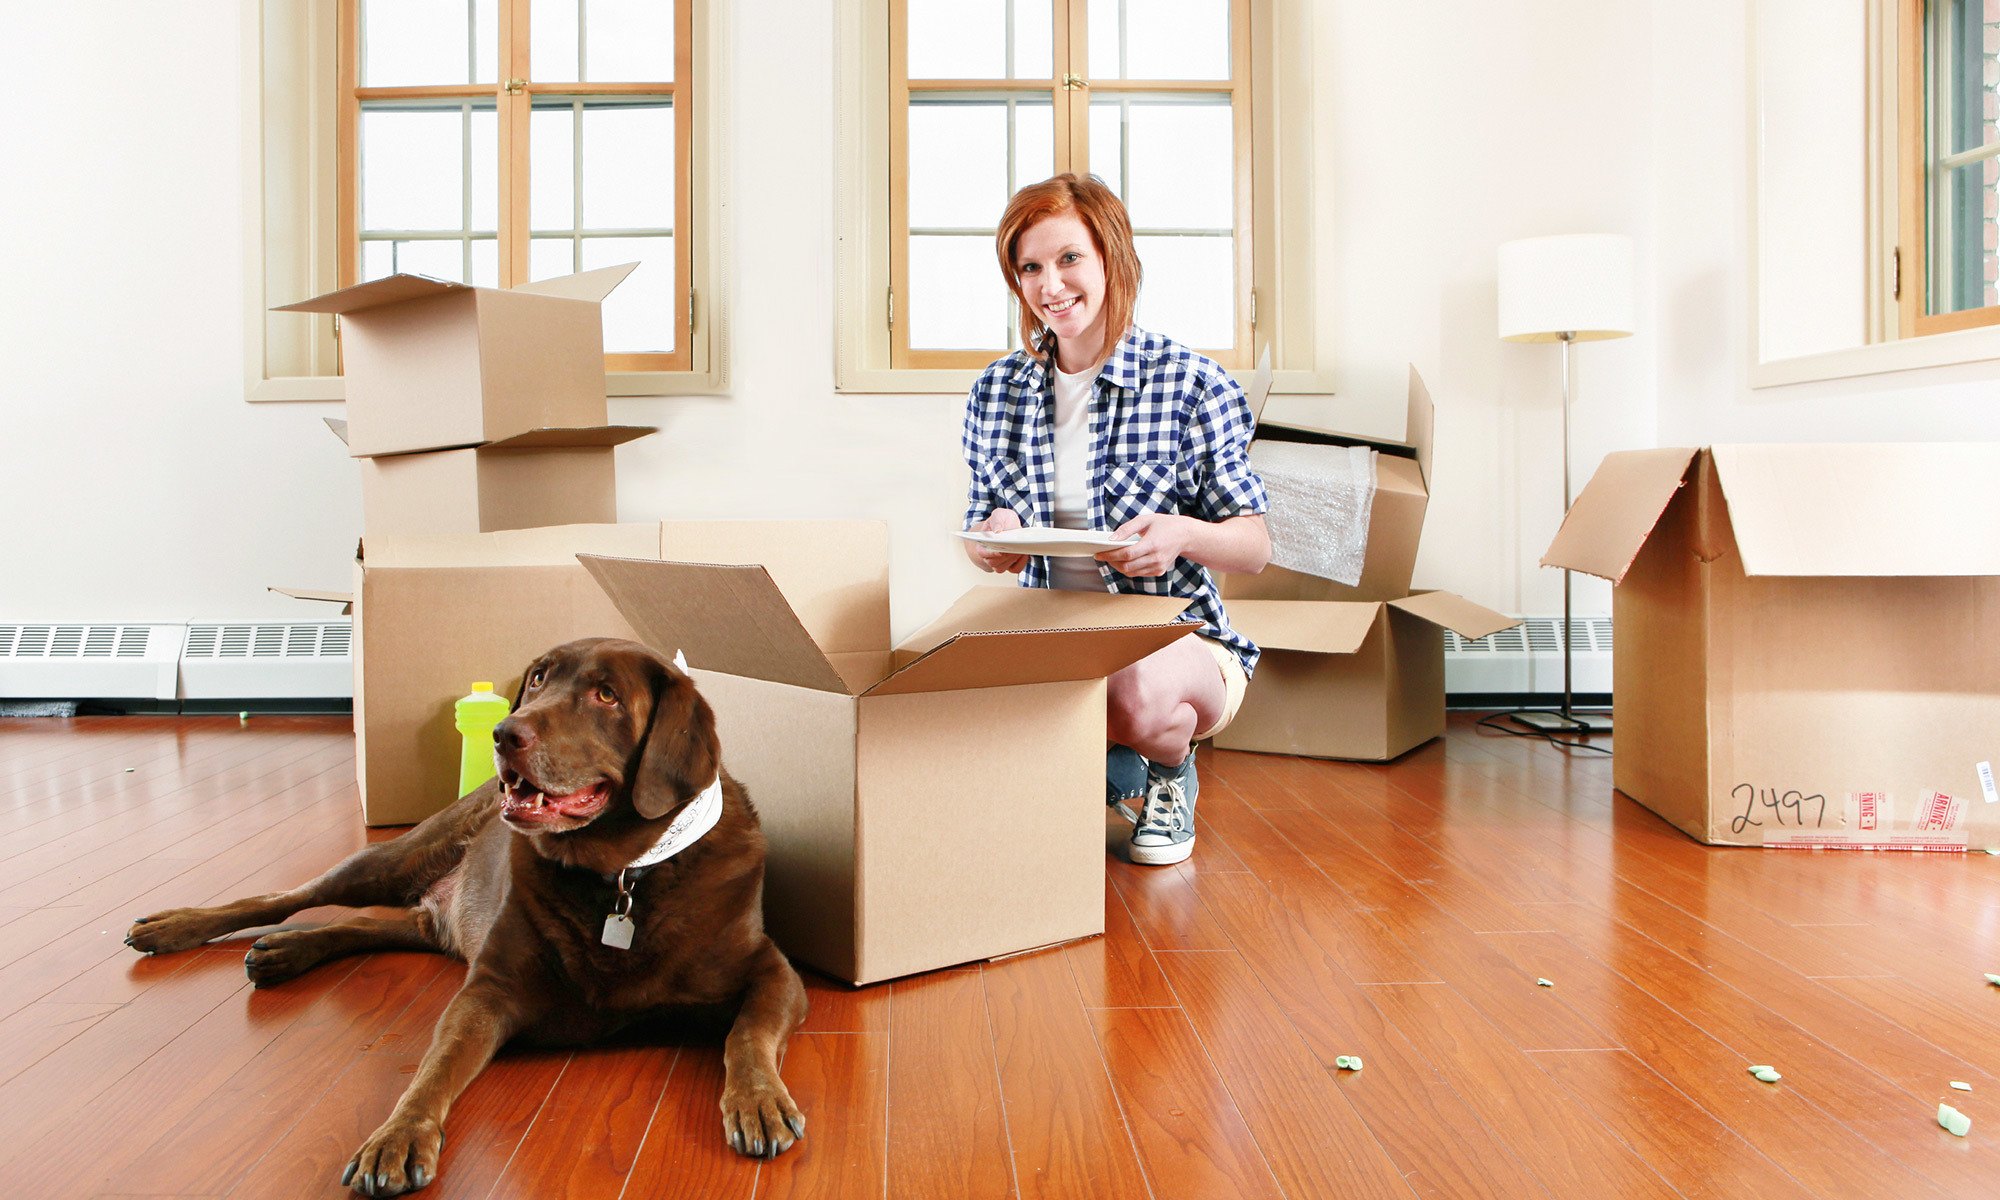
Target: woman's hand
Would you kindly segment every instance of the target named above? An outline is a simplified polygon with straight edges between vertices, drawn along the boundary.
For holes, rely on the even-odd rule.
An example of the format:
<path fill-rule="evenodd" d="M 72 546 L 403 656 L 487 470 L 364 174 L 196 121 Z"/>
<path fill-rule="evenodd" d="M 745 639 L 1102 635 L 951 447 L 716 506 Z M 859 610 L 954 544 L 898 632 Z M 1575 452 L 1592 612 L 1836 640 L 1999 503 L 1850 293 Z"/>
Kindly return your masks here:
<path fill-rule="evenodd" d="M 993 573 L 1019 573 L 1028 564 L 1028 556 L 990 549 L 975 542 L 965 541 L 963 545 L 971 561 L 982 570 Z M 968 531 L 999 532 L 1023 527 L 1019 518 L 1012 509 L 1003 507 L 994 510 L 985 520 L 971 526 Z"/>
<path fill-rule="evenodd" d="M 1140 537 L 1136 544 L 1098 553 L 1095 557 L 1128 577 L 1151 578 L 1166 575 L 1180 557 L 1185 556 L 1205 522 L 1190 517 L 1154 512 L 1141 514 L 1120 526 L 1112 535 L 1117 538 Z"/>

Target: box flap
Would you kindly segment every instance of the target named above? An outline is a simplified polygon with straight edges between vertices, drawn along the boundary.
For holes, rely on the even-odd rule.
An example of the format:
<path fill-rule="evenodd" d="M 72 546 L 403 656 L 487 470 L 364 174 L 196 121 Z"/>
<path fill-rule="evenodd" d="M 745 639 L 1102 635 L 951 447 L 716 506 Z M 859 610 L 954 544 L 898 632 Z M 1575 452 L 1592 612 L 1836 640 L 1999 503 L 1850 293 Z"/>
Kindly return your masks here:
<path fill-rule="evenodd" d="M 849 690 L 763 566 L 681 563 L 579 554 L 580 560 L 621 613 L 654 649 L 670 655 L 679 650 L 696 668 L 847 695 Z"/>
<path fill-rule="evenodd" d="M 1094 629 L 1162 624 L 1173 621 L 1191 602 L 1185 598 L 1074 591 L 1002 585 L 973 587 L 960 597 L 944 614 L 899 644 L 898 651 L 923 655 L 962 633 L 1037 630 Z"/>
<path fill-rule="evenodd" d="M 1581 494 L 1577 496 L 1540 565 L 1580 571 L 1616 582 L 1621 580 L 1679 488 L 1697 451 L 1688 447 L 1616 452 L 1607 455 Z"/>
<path fill-rule="evenodd" d="M 1262 648 L 1334 654 L 1351 654 L 1359 650 L 1380 614 L 1380 602 L 1257 600 L 1232 600 L 1226 603 L 1230 624 Z"/>
<path fill-rule="evenodd" d="M 309 589 L 299 589 L 271 586 L 267 590 L 288 597 L 311 601 L 337 603 L 342 606 L 341 611 L 343 615 L 352 614 L 352 593 Z"/>
<path fill-rule="evenodd" d="M 2000 574 L 2000 443 L 1904 444 L 1718 445 L 1711 450 L 1744 572 L 1753 576 L 1979 576 Z"/>
<path fill-rule="evenodd" d="M 1433 481 L 1432 468 L 1432 444 L 1434 432 L 1434 406 L 1427 389 L 1413 364 L 1409 367 L 1409 390 L 1404 443 L 1413 450 L 1426 485 Z"/>
<path fill-rule="evenodd" d="M 1103 678 L 1197 630 L 1193 624 L 1172 622 L 1116 629 L 1074 629 L 972 632 L 958 634 L 870 689 L 865 695 L 876 696 L 923 692 L 938 692 Z"/>
<path fill-rule="evenodd" d="M 348 444 L 348 422 L 342 418 L 323 418 L 325 424 L 329 429 L 344 445 Z"/>
<path fill-rule="evenodd" d="M 485 443 L 477 447 L 483 451 L 609 447 L 623 444 L 658 431 L 656 426 L 594 426 L 578 428 L 539 428 L 506 438 Z"/>
<path fill-rule="evenodd" d="M 1251 413 L 1253 427 L 1259 421 L 1273 385 L 1273 373 L 1270 348 L 1268 344 L 1258 358 L 1254 372 L 1248 384 L 1244 385 L 1245 397 Z"/>
<path fill-rule="evenodd" d="M 340 289 L 303 301 L 276 307 L 270 311 L 345 314 L 373 307 L 458 291 L 473 291 L 468 285 L 411 274 L 398 274 Z"/>
<path fill-rule="evenodd" d="M 635 270 L 640 263 L 632 262 L 519 285 L 508 290 L 515 292 L 553 296 L 563 298 L 600 302 Z"/>
<path fill-rule="evenodd" d="M 1394 607 L 1458 634 L 1465 639 L 1475 640 L 1521 624 L 1521 619 L 1507 616 L 1444 591 L 1424 591 L 1388 603 Z"/>

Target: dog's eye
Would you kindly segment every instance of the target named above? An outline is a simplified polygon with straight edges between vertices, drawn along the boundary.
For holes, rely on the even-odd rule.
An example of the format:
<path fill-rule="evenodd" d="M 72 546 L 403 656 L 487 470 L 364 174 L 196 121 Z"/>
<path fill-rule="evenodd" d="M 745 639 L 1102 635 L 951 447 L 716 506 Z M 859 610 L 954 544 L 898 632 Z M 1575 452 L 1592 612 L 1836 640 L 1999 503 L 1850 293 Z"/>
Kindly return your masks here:
<path fill-rule="evenodd" d="M 540 667 L 536 667 L 530 674 L 527 681 L 527 685 L 530 689 L 537 688 L 543 683 L 545 676 L 545 668 Z"/>
<path fill-rule="evenodd" d="M 599 686 L 595 692 L 595 698 L 600 702 L 607 705 L 615 705 L 619 702 L 617 694 L 609 686 Z"/>

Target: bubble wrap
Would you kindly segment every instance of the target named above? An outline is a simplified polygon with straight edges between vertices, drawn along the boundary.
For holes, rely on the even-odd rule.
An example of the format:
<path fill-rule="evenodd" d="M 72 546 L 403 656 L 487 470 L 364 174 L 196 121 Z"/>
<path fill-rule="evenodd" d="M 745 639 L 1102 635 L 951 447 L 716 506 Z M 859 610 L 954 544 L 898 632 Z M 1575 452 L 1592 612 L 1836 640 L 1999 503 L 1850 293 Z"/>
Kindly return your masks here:
<path fill-rule="evenodd" d="M 1353 586 L 1361 579 L 1376 482 L 1374 451 L 1364 446 L 1342 447 L 1256 440 L 1250 448 L 1251 463 L 1263 480 L 1271 502 L 1267 520 L 1275 565 Z"/>

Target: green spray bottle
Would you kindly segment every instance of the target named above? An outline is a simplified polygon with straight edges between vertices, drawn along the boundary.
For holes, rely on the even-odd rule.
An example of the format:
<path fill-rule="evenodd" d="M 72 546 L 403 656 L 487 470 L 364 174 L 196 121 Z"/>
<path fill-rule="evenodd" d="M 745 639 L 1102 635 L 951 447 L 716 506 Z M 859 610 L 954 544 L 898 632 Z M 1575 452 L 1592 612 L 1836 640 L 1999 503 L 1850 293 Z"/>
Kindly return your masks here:
<path fill-rule="evenodd" d="M 511 711 L 510 702 L 495 693 L 491 681 L 481 681 L 472 683 L 472 693 L 455 702 L 455 724 L 462 737 L 459 796 L 467 794 L 497 774 L 494 758 L 494 729 Z"/>

